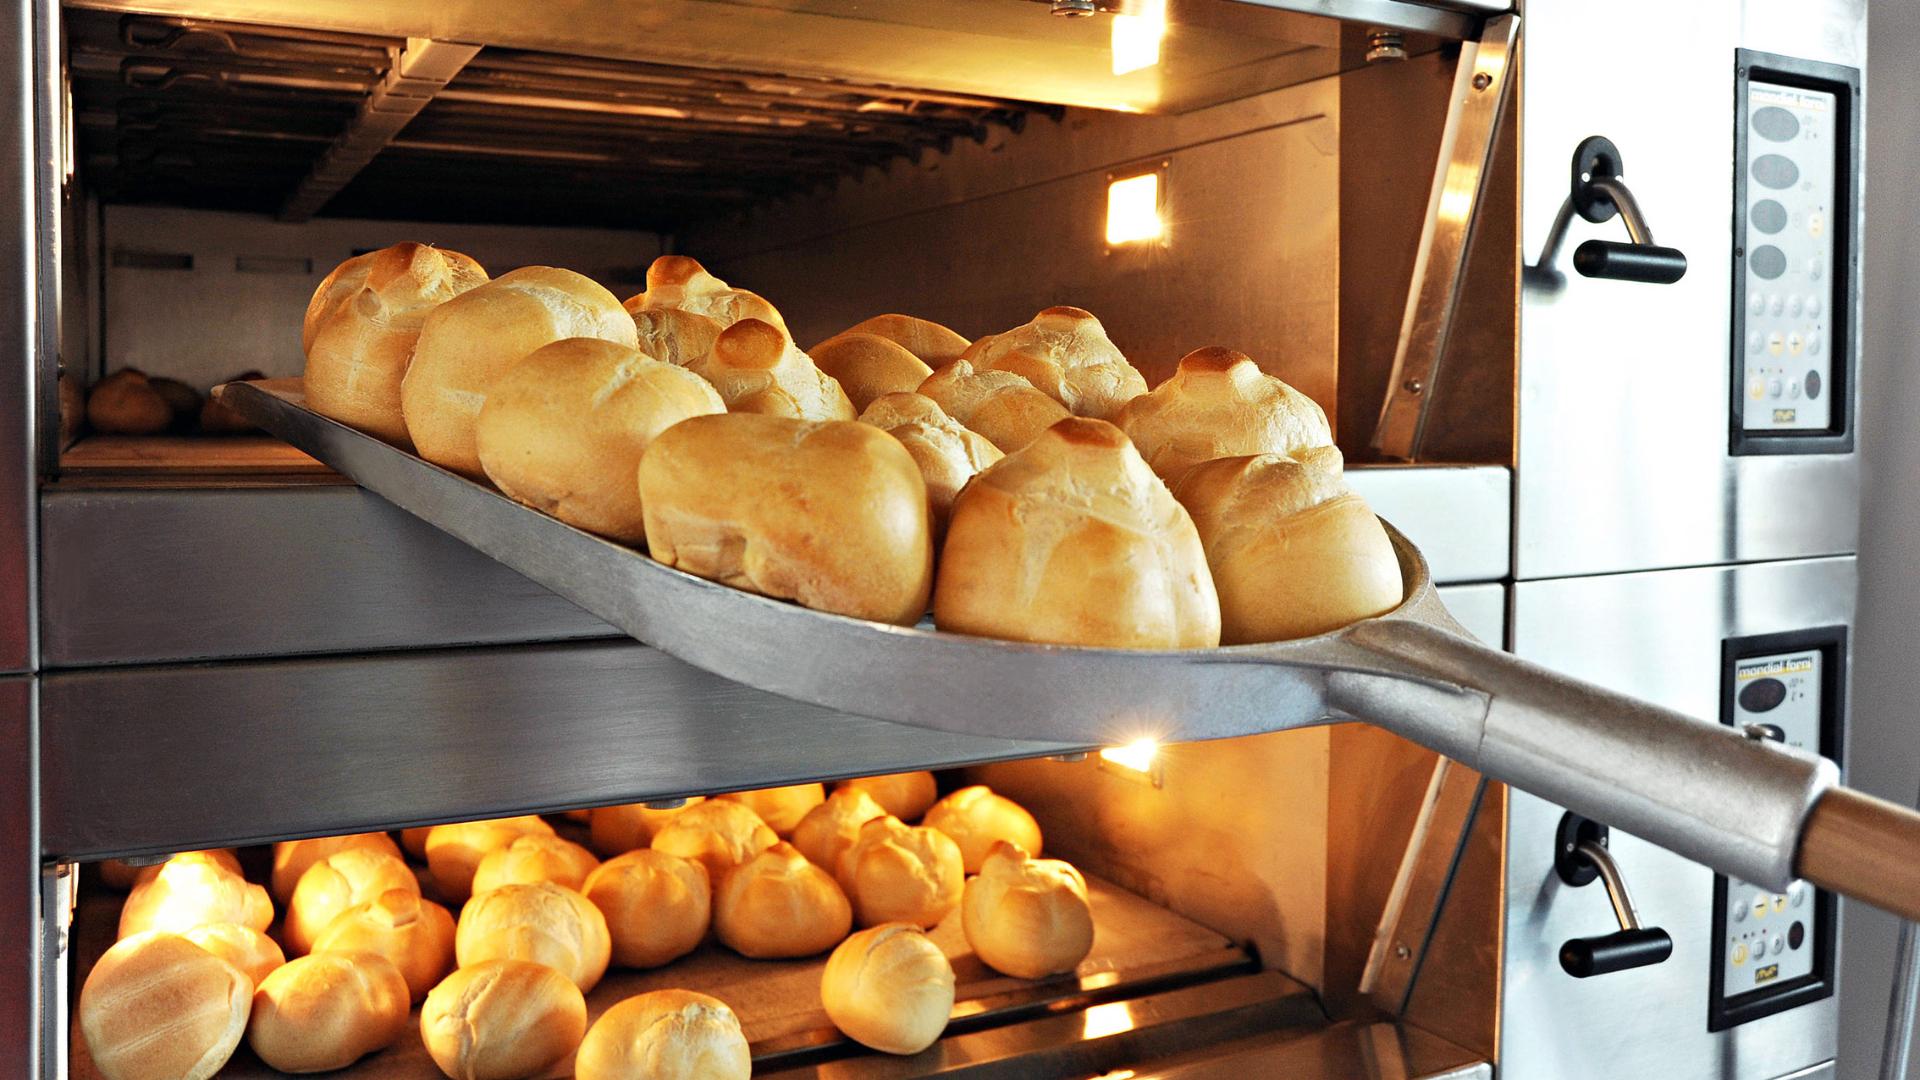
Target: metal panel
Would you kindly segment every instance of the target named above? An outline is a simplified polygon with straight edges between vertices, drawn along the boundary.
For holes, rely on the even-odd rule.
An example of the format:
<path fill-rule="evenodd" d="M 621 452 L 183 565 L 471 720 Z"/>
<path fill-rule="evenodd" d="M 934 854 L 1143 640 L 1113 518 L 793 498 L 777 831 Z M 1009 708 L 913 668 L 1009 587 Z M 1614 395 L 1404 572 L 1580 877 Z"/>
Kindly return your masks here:
<path fill-rule="evenodd" d="M 1420 547 L 1436 583 L 1494 582 L 1508 576 L 1512 474 L 1502 466 L 1364 466 L 1346 470 L 1348 484 L 1365 499 L 1378 515 L 1395 525 Z M 1500 636 L 1483 634 L 1482 625 L 1467 627 L 1490 644 L 1500 645 Z"/>
<path fill-rule="evenodd" d="M 42 957 L 38 817 L 35 803 L 36 761 L 32 678 L 24 677 L 0 678 L 0 1047 L 13 1048 L 0 1062 L 0 1077 L 30 1077 L 38 1074 L 43 1047 L 41 1036 L 42 1006 L 52 1004 L 41 1000 Z"/>
<path fill-rule="evenodd" d="M 35 424 L 38 362 L 47 355 L 58 322 L 41 317 L 53 302 L 54 283 L 44 277 L 57 252 L 43 245 L 52 228 L 49 203 L 58 199 L 58 183 L 52 174 L 51 152 L 46 148 L 40 95 L 50 51 L 41 39 L 51 28 L 49 4 L 13 4 L 0 22 L 0 228 L 0 358 L 0 461 L 0 672 L 27 671 L 34 666 L 36 644 L 33 625 L 34 489 L 37 453 Z"/>
<path fill-rule="evenodd" d="M 1508 908 L 1500 1058 L 1503 1068 L 1531 1080 L 1583 1080 L 1636 1075 L 1761 1080 L 1826 1061 L 1835 1055 L 1836 1003 L 1833 997 L 1709 1036 L 1707 1020 L 1713 893 L 1711 871 L 1615 830 L 1611 846 L 1647 923 L 1666 929 L 1674 939 L 1673 957 L 1662 964 L 1579 980 L 1562 973 L 1556 960 L 1561 942 L 1611 931 L 1614 916 L 1600 887 L 1566 888 L 1553 870 L 1554 834 L 1562 808 L 1515 791 L 1508 833 Z M 1560 671 L 1618 686 L 1671 708 L 1708 719 L 1719 716 L 1724 638 L 1851 623 L 1857 570 L 1852 558 L 1825 559 L 1523 583 L 1514 586 L 1514 652 Z M 1615 1032 L 1604 1055 L 1591 1053 L 1593 1031 Z"/>
<path fill-rule="evenodd" d="M 1490 1080 L 1493 1068 L 1470 1052 L 1411 1026 L 1386 1023 L 1346 1023 L 1307 1035 L 1281 1033 L 1247 1044 L 1197 1050 L 1180 1061 L 1131 1072 L 1139 1080 L 1245 1080 L 1250 1077 L 1283 1077 L 1289 1080 Z"/>

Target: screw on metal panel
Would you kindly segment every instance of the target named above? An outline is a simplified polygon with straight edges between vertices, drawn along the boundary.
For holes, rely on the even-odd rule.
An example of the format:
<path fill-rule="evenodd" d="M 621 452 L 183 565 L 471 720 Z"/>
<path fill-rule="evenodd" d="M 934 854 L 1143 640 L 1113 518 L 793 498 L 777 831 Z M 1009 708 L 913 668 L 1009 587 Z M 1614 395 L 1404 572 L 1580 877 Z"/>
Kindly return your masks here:
<path fill-rule="evenodd" d="M 1367 50 L 1363 59 L 1369 63 L 1406 60 L 1407 54 L 1403 36 L 1397 32 L 1375 29 L 1369 31 L 1367 37 Z"/>
<path fill-rule="evenodd" d="M 1491 85 L 1492 79 L 1491 75 L 1485 72 L 1477 72 L 1472 79 L 1472 85 L 1475 90 L 1485 90 Z"/>
<path fill-rule="evenodd" d="M 1051 13 L 1056 16 L 1075 18 L 1085 17 L 1093 15 L 1097 10 L 1094 0 L 1051 0 Z"/>
<path fill-rule="evenodd" d="M 1409 378 L 1403 382 L 1402 389 L 1407 393 L 1416 395 L 1421 394 L 1424 390 L 1424 384 L 1418 378 Z"/>
<path fill-rule="evenodd" d="M 684 808 L 690 801 L 685 797 L 649 801 L 644 804 L 647 809 L 654 810 L 670 810 Z"/>
<path fill-rule="evenodd" d="M 1050 756 L 1052 761 L 1064 763 L 1077 763 L 1086 760 L 1088 756 L 1087 752 L 1080 752 L 1067 753 Z"/>
<path fill-rule="evenodd" d="M 1397 959 L 1403 961 L 1409 960 L 1411 955 L 1411 951 L 1405 943 L 1395 942 L 1394 954 Z"/>

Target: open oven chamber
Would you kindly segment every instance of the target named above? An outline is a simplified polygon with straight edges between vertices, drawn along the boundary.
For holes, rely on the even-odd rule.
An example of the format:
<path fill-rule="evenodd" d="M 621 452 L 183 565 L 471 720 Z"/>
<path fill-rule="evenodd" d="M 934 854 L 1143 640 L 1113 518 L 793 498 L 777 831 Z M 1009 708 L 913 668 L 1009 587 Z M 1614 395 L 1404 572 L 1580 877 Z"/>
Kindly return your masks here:
<path fill-rule="evenodd" d="M 1610 929 L 1602 891 L 1561 885 L 1552 858 L 1560 811 L 1361 724 L 1166 747 L 1142 770 L 1071 744 L 944 734 L 827 712 L 727 682 L 668 658 L 272 440 L 63 435 L 56 381 L 136 366 L 205 387 L 244 369 L 299 374 L 292 324 L 317 279 L 351 253 L 408 237 L 437 240 L 501 268 L 541 261 L 582 270 L 625 297 L 655 255 L 679 251 L 776 300 L 804 344 L 885 309 L 910 311 L 977 335 L 1063 302 L 1091 308 L 1153 383 L 1190 347 L 1232 344 L 1324 405 L 1358 490 L 1427 551 L 1448 606 L 1481 639 L 1705 718 L 1753 661 L 1812 648 L 1833 675 L 1818 738 L 1839 755 L 1858 514 L 1850 411 L 1857 276 L 1831 246 L 1826 429 L 1729 430 L 1728 404 L 1747 388 L 1746 335 L 1775 329 L 1733 305 L 1748 271 L 1736 219 L 1735 115 L 1759 84 L 1829 94 L 1835 116 L 1864 58 L 1864 3 L 1715 0 L 1678 15 L 1649 0 L 1603 25 L 1559 3 L 1234 0 L 917 3 L 680 0 L 642 5 L 365 4 L 316 0 L 89 0 L 28 5 L 7 27 L 16 150 L 4 301 L 21 314 L 4 418 L 0 616 L 10 717 L 0 762 L 20 775 L 5 848 L 22 871 L 0 918 L 33 942 L 0 992 L 0 1042 L 33 1047 L 25 1072 L 78 1076 L 67 1007 L 114 917 L 84 865 L 102 859 L 936 767 L 1023 799 L 1102 896 L 1102 944 L 1076 978 L 1037 986 L 971 983 L 964 1018 L 923 1061 L 855 1054 L 786 1000 L 809 976 L 705 959 L 693 974 L 764 1005 L 748 1022 L 764 1070 L 824 1075 L 1043 1074 L 1597 1077 L 1671 1064 L 1675 1075 L 1768 1078 L 1828 1068 L 1834 1056 L 1830 922 L 1823 992 L 1741 1012 L 1717 945 L 1751 891 L 1622 834 L 1611 845 L 1643 912 L 1675 937 L 1670 961 L 1581 980 L 1560 970 L 1561 944 Z M 1609 137 L 1648 226 L 1687 262 L 1676 283 L 1576 268 L 1576 247 L 1654 240 L 1565 213 L 1568 156 L 1591 135 Z M 1156 175 L 1164 239 L 1108 243 L 1109 184 Z M 1857 237 L 1857 172 L 1830 173 L 1832 235 Z M 1156 41 L 1151 61 L 1121 72 L 1122 17 Z M 366 1059 L 356 1076 L 433 1075 L 422 1057 Z M 1662 78 L 1593 81 L 1622 55 Z M 1596 1059 L 1582 1032 L 1631 1032 Z"/>

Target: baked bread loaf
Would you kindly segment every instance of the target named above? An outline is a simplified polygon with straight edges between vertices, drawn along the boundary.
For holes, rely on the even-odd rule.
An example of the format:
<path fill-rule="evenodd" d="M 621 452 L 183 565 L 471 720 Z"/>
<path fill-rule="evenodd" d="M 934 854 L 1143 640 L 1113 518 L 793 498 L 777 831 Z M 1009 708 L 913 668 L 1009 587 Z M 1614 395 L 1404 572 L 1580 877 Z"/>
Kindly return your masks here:
<path fill-rule="evenodd" d="M 1192 465 L 1218 458 L 1265 453 L 1293 455 L 1307 448 L 1332 445 L 1332 435 L 1322 407 L 1278 378 L 1264 373 L 1247 355 L 1222 347 L 1207 347 L 1190 352 L 1180 360 L 1175 374 L 1151 391 L 1128 402 L 1117 421 L 1152 469 L 1170 484 Z"/>
<path fill-rule="evenodd" d="M 589 813 L 590 844 L 604 858 L 647 847 L 658 829 L 687 807 L 700 803 L 704 797 L 694 796 L 683 805 L 669 809 L 654 809 L 640 803 L 594 808 Z"/>
<path fill-rule="evenodd" d="M 402 858 L 400 850 L 386 833 L 373 832 L 324 837 L 276 843 L 273 847 L 273 864 L 271 880 L 271 892 L 274 898 L 282 903 L 289 901 L 301 877 L 311 865 L 338 852 L 351 848 L 362 847 L 385 852 L 396 858 Z"/>
<path fill-rule="evenodd" d="M 599 860 L 584 847 L 556 836 L 543 834 L 524 834 L 515 838 L 504 847 L 494 849 L 484 856 L 476 869 L 472 885 L 472 893 L 479 894 L 504 885 L 549 881 L 577 891 L 581 889 L 588 874 L 599 865 Z"/>
<path fill-rule="evenodd" d="M 887 815 L 887 811 L 866 791 L 856 788 L 840 787 L 820 805 L 811 809 L 792 832 L 792 844 L 812 863 L 831 872 L 838 868 L 840 856 L 855 842 L 861 825 L 870 820 Z"/>
<path fill-rule="evenodd" d="M 575 1051 L 587 1029 L 586 1006 L 581 990 L 562 974 L 544 965 L 520 960 L 493 960 L 456 970 L 430 992 L 421 1009 L 421 1035 L 429 1056 L 450 1080 L 518 1080 L 545 1075 Z"/>
<path fill-rule="evenodd" d="M 842 782 L 842 787 L 858 789 L 867 792 L 888 813 L 905 821 L 917 821 L 938 798 L 936 779 L 932 772 L 922 770 L 855 778 Z"/>
<path fill-rule="evenodd" d="M 861 1044 L 886 1053 L 913 1055 L 932 1045 L 945 1029 L 953 1007 L 956 980 L 950 961 L 919 927 L 906 923 L 889 923 L 853 934 L 834 950 L 822 974 L 821 999 L 829 1018 L 840 1031 Z"/>
<path fill-rule="evenodd" d="M 726 406 L 710 384 L 691 371 L 646 356 L 636 349 L 595 338 L 572 338 L 541 347 L 502 373 L 492 384 L 476 425 L 476 445 L 480 463 L 493 483 L 510 498 L 586 530 L 634 544 L 645 540 L 644 523 L 635 477 L 643 450 L 660 432 L 688 417 L 726 412 Z"/>
<path fill-rule="evenodd" d="M 930 367 L 937 367 L 961 358 L 971 342 L 947 327 L 928 320 L 901 314 L 884 314 L 866 319 L 837 335 L 870 334 L 884 338 L 900 345 Z"/>
<path fill-rule="evenodd" d="M 663 965 L 694 950 L 706 936 L 711 919 L 711 888 L 703 864 L 661 851 L 640 848 L 609 860 L 589 875 L 584 889 L 588 899 L 604 914 L 610 935 L 612 962 L 624 967 L 649 968 Z"/>
<path fill-rule="evenodd" d="M 963 931 L 977 957 L 994 969 L 1017 978 L 1037 979 L 1074 970 L 1093 948 L 1094 924 L 1085 881 L 1076 869 L 1064 861 L 1034 858 L 1016 845 L 1001 840 L 993 845 L 976 875 L 967 881 L 961 903 Z"/>
<path fill-rule="evenodd" d="M 718 797 L 742 804 L 752 811 L 781 838 L 790 837 L 798 823 L 807 813 L 824 802 L 826 795 L 824 785 L 819 782 L 727 793 Z"/>
<path fill-rule="evenodd" d="M 270 973 L 287 961 L 279 944 L 262 932 L 251 927 L 232 923 L 217 923 L 193 927 L 180 935 L 242 971 L 255 987 Z"/>
<path fill-rule="evenodd" d="M 822 953 L 839 943 L 852 930 L 852 910 L 848 899 L 831 874 L 808 861 L 792 844 L 778 843 L 728 872 L 713 898 L 713 924 L 719 940 L 734 951 L 755 959 L 794 958 Z"/>
<path fill-rule="evenodd" d="M 173 857 L 135 885 L 123 906 L 117 934 L 122 938 L 153 930 L 181 933 L 198 926 L 214 923 L 236 923 L 262 932 L 272 923 L 273 907 L 265 888 L 249 883 L 213 856 L 189 853 Z"/>
<path fill-rule="evenodd" d="M 1195 524 L 1118 429 L 1102 421 L 1074 418 L 1055 425 L 1031 445 L 981 472 L 955 500 L 934 599 L 936 624 L 943 630 L 1014 640 L 1116 648 L 1183 649 L 1219 644 L 1220 608 Z"/>
<path fill-rule="evenodd" d="M 320 282 L 311 296 L 303 318 L 302 339 L 302 355 L 310 351 L 315 337 L 322 322 L 338 308 L 364 289 L 371 265 L 380 252 L 374 251 L 350 257 L 339 264 Z"/>
<path fill-rule="evenodd" d="M 328 952 L 297 958 L 265 977 L 255 992 L 247 1031 L 249 1045 L 266 1065 L 281 1072 L 304 1073 L 338 1070 L 397 1041 L 407 1028 L 410 1010 L 407 986 L 398 968 L 384 957 L 373 953 Z"/>
<path fill-rule="evenodd" d="M 783 330 L 757 319 L 744 319 L 722 331 L 708 353 L 687 366 L 715 387 L 729 412 L 752 413 L 808 420 L 854 420 L 858 412 L 839 383 L 820 369 L 792 343 Z"/>
<path fill-rule="evenodd" d="M 528 816 L 457 823 L 431 827 L 425 843 L 425 855 L 438 892 L 453 904 L 463 901 L 471 894 L 472 879 L 480 861 L 492 850 L 508 845 L 517 836 L 529 833 L 552 836 L 552 827 L 537 816 Z"/>
<path fill-rule="evenodd" d="M 650 556 L 669 566 L 738 588 L 853 617 L 911 626 L 924 613 L 932 582 L 932 545 L 924 482 L 911 456 L 898 441 L 871 426 L 847 422 L 816 423 L 769 416 L 731 414 L 687 419 L 656 438 L 641 461 L 639 480 Z"/>
<path fill-rule="evenodd" d="M 724 327 L 718 322 L 706 316 L 674 308 L 641 309 L 637 306 L 642 297 L 637 295 L 623 303 L 635 322 L 638 348 L 644 353 L 657 360 L 684 367 L 707 355 Z"/>
<path fill-rule="evenodd" d="M 818 368 L 838 382 L 857 410 L 865 410 L 872 401 L 886 394 L 913 391 L 932 374 L 932 368 L 900 344 L 875 334 L 848 332 L 822 342 L 807 352 Z"/>
<path fill-rule="evenodd" d="M 930 516 L 936 541 L 943 536 L 953 500 L 971 477 L 1004 456 L 992 442 L 946 415 L 939 405 L 923 395 L 910 393 L 889 393 L 872 401 L 860 416 L 860 422 L 880 428 L 901 442 L 919 467 L 927 490 Z"/>
<path fill-rule="evenodd" d="M 389 890 L 396 889 L 419 893 L 419 882 L 403 860 L 390 852 L 369 848 L 346 848 L 315 863 L 301 876 L 287 908 L 282 935 L 288 950 L 296 956 L 308 953 L 321 932 L 338 916 L 357 905 L 373 901 Z"/>
<path fill-rule="evenodd" d="M 97 432 L 107 434 L 152 435 L 166 431 L 173 421 L 173 411 L 159 391 L 153 387 L 145 374 L 132 369 L 121 369 L 95 383 L 88 394 L 86 412 L 88 423 Z"/>
<path fill-rule="evenodd" d="M 427 314 L 438 305 L 489 280 L 480 264 L 462 254 L 415 243 L 400 243 L 348 262 L 368 259 L 354 271 L 361 285 L 326 309 L 324 292 L 343 279 L 332 274 L 316 291 L 314 299 L 325 308 L 312 322 L 313 332 L 306 336 L 304 386 L 307 403 L 317 412 L 400 446 L 410 445 L 402 412 L 401 387 Z"/>
<path fill-rule="evenodd" d="M 609 292 L 586 277 L 568 270 L 537 266 L 517 269 L 433 308 L 425 318 L 401 386 L 402 411 L 408 433 L 420 457 L 478 480 L 484 476 L 475 441 L 475 425 L 493 382 L 522 358 L 544 345 L 571 337 L 599 338 L 631 347 L 637 342 L 633 321 Z"/>
<path fill-rule="evenodd" d="M 672 308 L 708 317 L 724 328 L 751 317 L 770 324 L 786 334 L 787 328 L 779 312 L 765 299 L 747 290 L 734 288 L 711 274 L 696 260 L 686 256 L 669 255 L 656 258 L 647 271 L 645 291 L 626 302 L 635 312 Z"/>
<path fill-rule="evenodd" d="M 355 905 L 333 919 L 314 941 L 314 952 L 356 952 L 380 954 L 395 965 L 405 981 L 411 1003 L 418 1004 L 453 966 L 455 927 L 453 918 L 446 908 L 420 897 L 416 891 L 394 888 L 365 903 Z"/>
<path fill-rule="evenodd" d="M 1098 319 L 1083 309 L 1065 306 L 1045 308 L 1026 324 L 975 342 L 964 355 L 977 370 L 999 370 L 1017 373 L 1076 415 L 1108 420 L 1115 418 L 1127 402 L 1147 392 L 1146 380 L 1110 341 Z"/>
<path fill-rule="evenodd" d="M 252 983 L 242 971 L 177 934 L 152 932 L 123 938 L 101 956 L 87 976 L 77 1004 L 77 1022 L 95 1068 L 108 1080 L 207 1080 L 225 1065 L 246 1030 L 253 992 Z"/>
<path fill-rule="evenodd" d="M 610 937 L 606 921 L 600 911 L 580 893 L 548 881 L 507 886 L 475 895 L 462 909 L 456 926 L 455 945 L 457 963 L 463 967 L 494 959 L 528 960 L 554 968 L 572 980 L 583 993 L 590 991 L 603 976 L 610 960 Z"/>
<path fill-rule="evenodd" d="M 889 815 L 866 821 L 838 865 L 836 877 L 852 903 L 859 925 L 870 927 L 887 922 L 906 922 L 928 928 L 937 925 L 959 902 L 963 881 L 963 861 L 957 845 L 947 835 L 931 828 L 908 826 Z"/>
<path fill-rule="evenodd" d="M 711 799 L 682 811 L 655 834 L 650 845 L 653 850 L 699 862 L 705 868 L 710 882 L 719 882 L 727 871 L 776 843 L 779 837 L 750 809 L 738 802 L 719 799 Z"/>
<path fill-rule="evenodd" d="M 1178 481 L 1176 495 L 1192 514 L 1220 596 L 1223 645 L 1285 640 L 1325 633 L 1396 608 L 1404 596 L 1400 565 L 1386 532 L 1364 500 L 1345 485 L 1338 449 L 1324 447 L 1302 453 L 1302 460 L 1267 454 L 1219 459 L 1193 467 Z"/>
<path fill-rule="evenodd" d="M 1051 426 L 1071 415 L 1066 408 L 1017 374 L 1005 371 L 979 370 L 963 359 L 938 368 L 916 391 L 934 401 L 949 416 L 990 441 L 1005 454 L 1023 448 Z"/>
<path fill-rule="evenodd" d="M 1042 834 L 1038 823 L 1028 811 L 1013 801 L 993 792 L 986 785 L 973 785 L 956 790 L 932 806 L 921 824 L 942 831 L 959 846 L 967 874 L 979 873 L 989 852 L 997 842 L 1009 841 L 1028 853 L 1037 854 L 1042 850 Z"/>
<path fill-rule="evenodd" d="M 751 1052 L 737 1017 L 726 1004 L 706 994 L 667 988 L 630 997 L 613 1006 L 591 1026 L 579 1048 L 574 1071 L 575 1080 L 746 1080 L 751 1074 Z"/>

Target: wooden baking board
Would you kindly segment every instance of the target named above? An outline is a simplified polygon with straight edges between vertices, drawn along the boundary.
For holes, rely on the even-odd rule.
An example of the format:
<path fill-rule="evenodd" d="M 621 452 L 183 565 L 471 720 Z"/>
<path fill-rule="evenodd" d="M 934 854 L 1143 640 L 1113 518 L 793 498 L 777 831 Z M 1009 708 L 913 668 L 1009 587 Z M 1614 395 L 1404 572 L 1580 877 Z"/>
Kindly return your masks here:
<path fill-rule="evenodd" d="M 280 440 L 264 435 L 202 436 L 168 435 L 143 436 L 97 434 L 85 437 L 62 453 L 59 464 L 62 475 L 95 476 L 102 474 L 145 476 L 158 473 L 196 477 L 247 475 L 331 475 L 331 471 L 320 462 Z"/>

